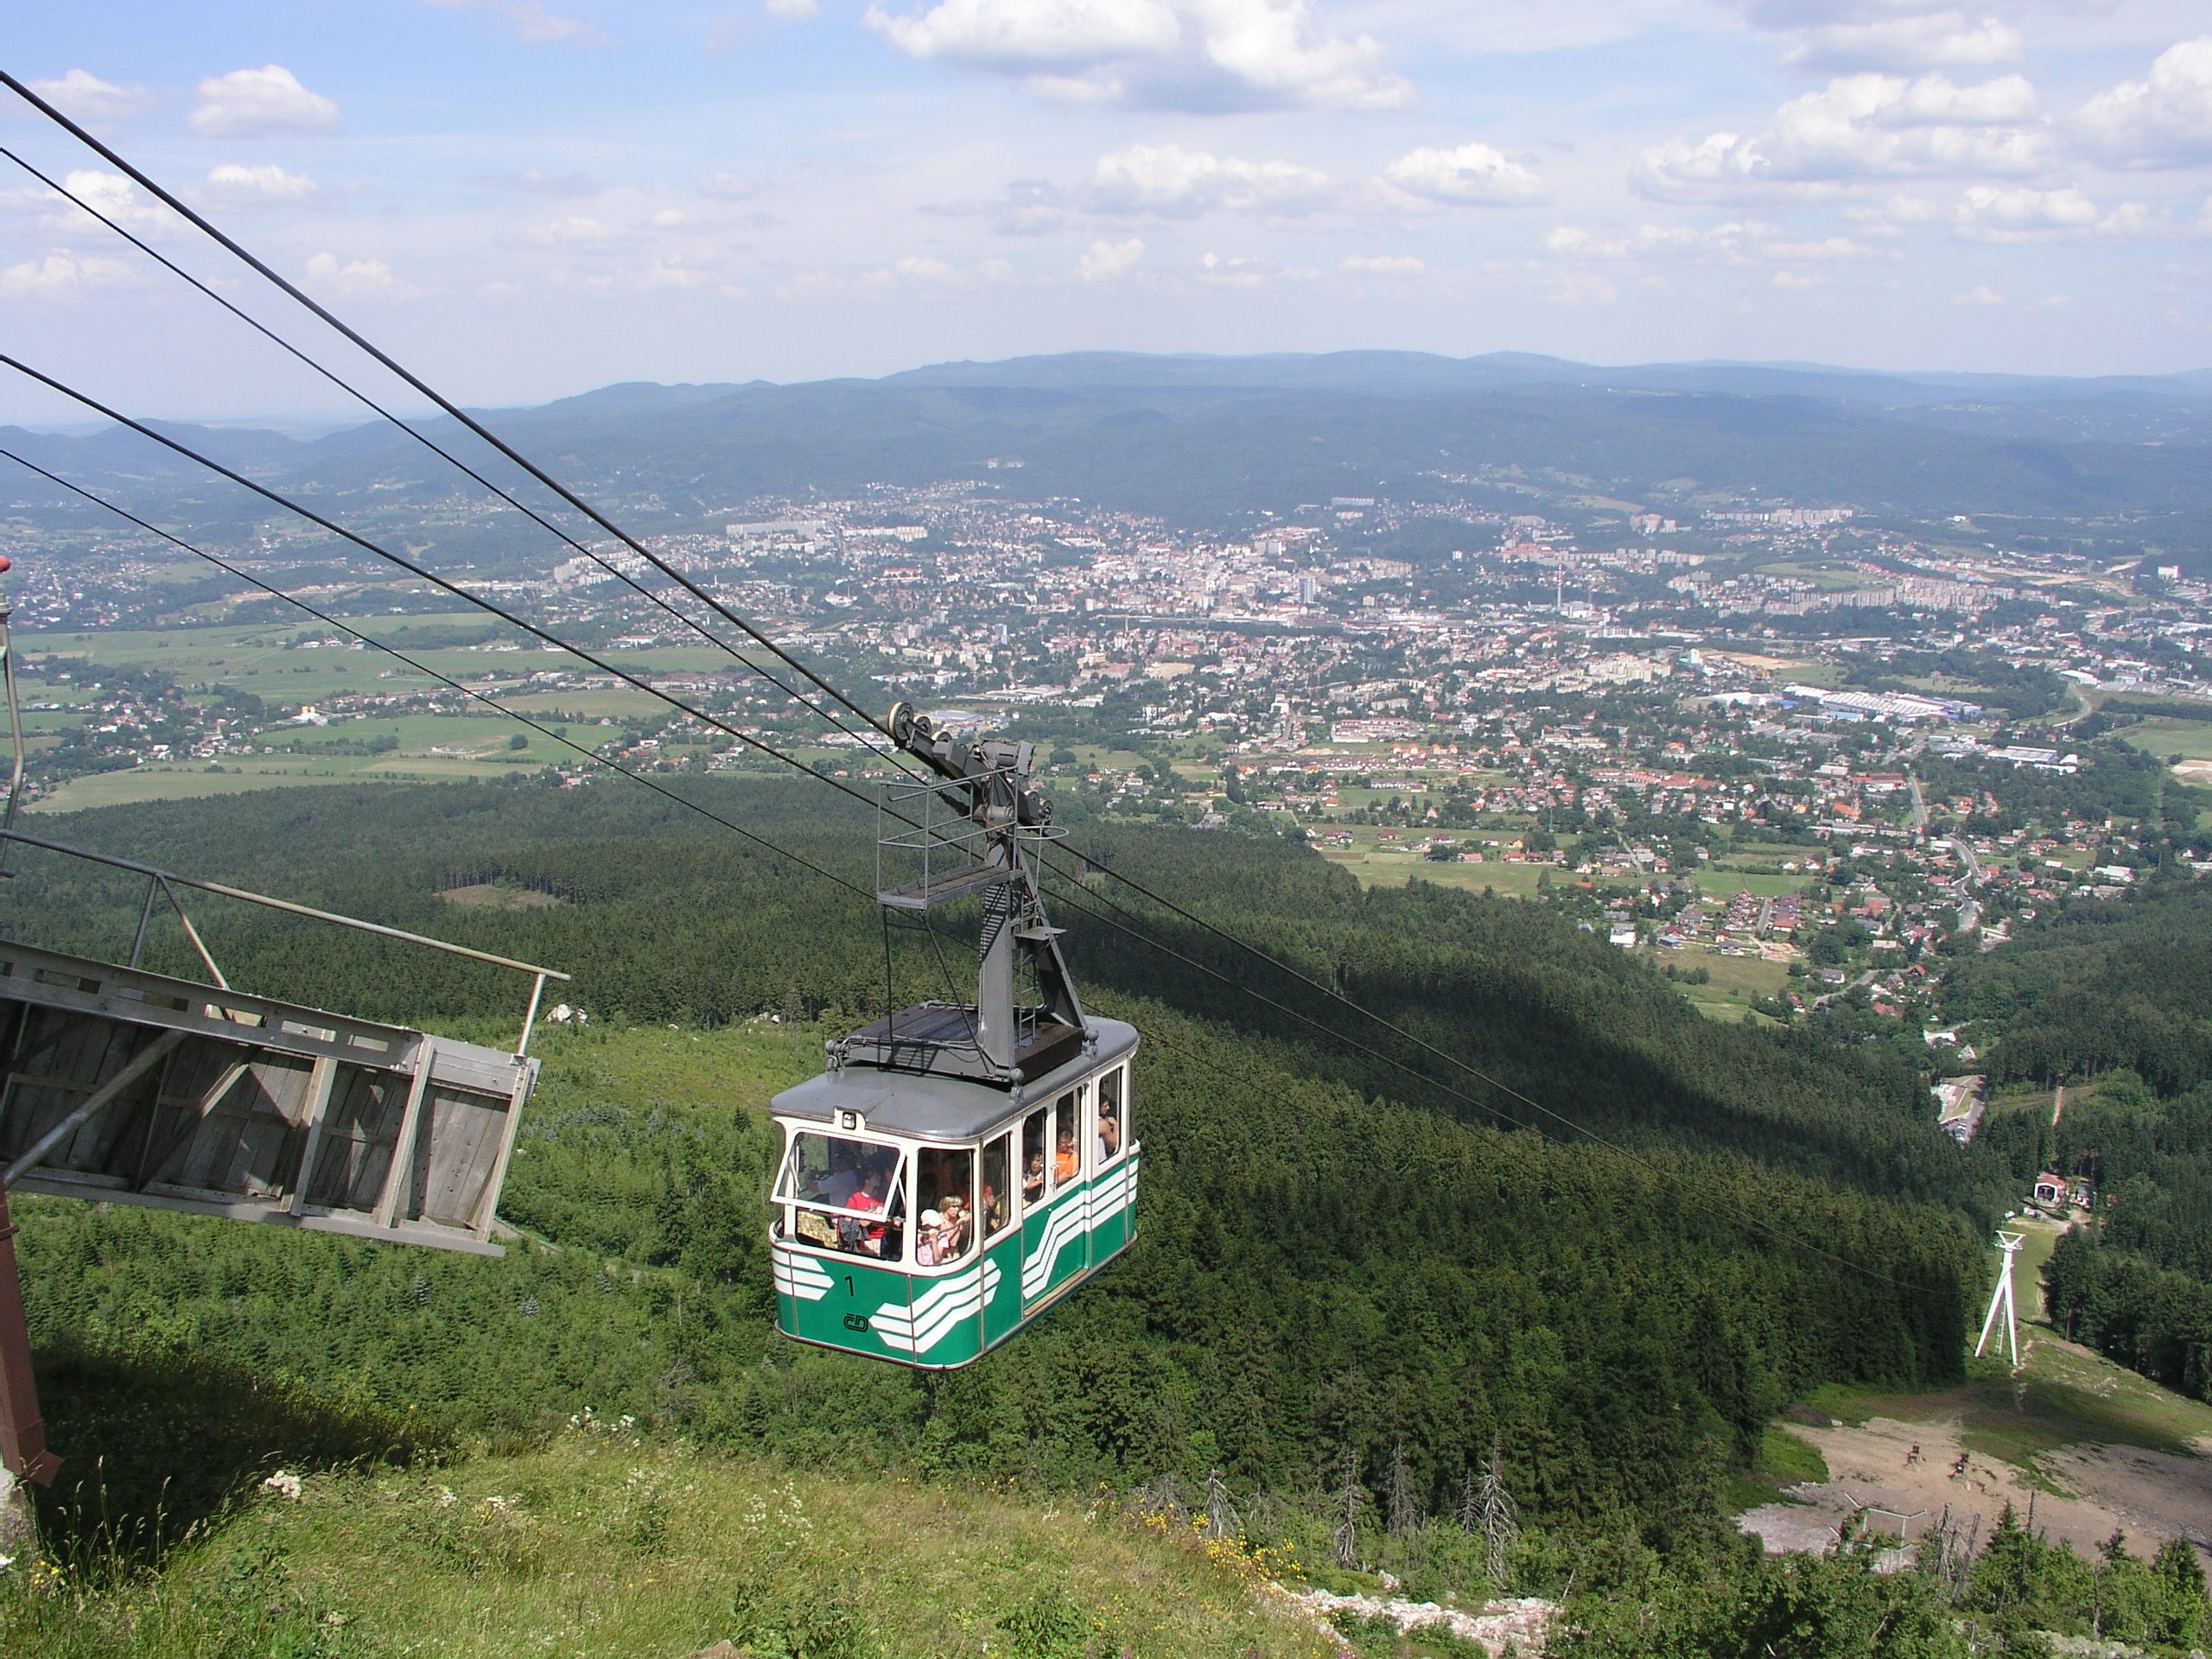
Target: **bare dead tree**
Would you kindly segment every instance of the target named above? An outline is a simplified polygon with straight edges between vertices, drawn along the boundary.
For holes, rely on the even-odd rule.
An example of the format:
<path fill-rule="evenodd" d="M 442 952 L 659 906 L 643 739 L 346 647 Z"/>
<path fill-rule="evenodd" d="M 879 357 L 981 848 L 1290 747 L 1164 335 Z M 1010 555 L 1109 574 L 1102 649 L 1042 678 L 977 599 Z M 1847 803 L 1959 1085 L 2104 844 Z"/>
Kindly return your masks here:
<path fill-rule="evenodd" d="M 1395 1440 L 1386 1484 L 1386 1526 L 1391 1536 L 1403 1539 L 1417 1530 L 1421 1518 L 1415 1496 L 1403 1438 Z"/>
<path fill-rule="evenodd" d="M 1511 1577 L 1511 1558 L 1519 1534 L 1517 1511 L 1504 1482 L 1502 1467 L 1502 1437 L 1494 1437 L 1492 1448 L 1474 1499 L 1475 1529 L 1484 1539 L 1486 1568 L 1494 1587 L 1502 1592 L 1509 1587 Z"/>
<path fill-rule="evenodd" d="M 1357 1529 L 1358 1508 L 1363 1493 L 1357 1478 L 1357 1462 L 1356 1452 L 1348 1446 L 1343 1454 L 1343 1482 L 1337 1503 L 1338 1520 L 1332 1535 L 1334 1559 L 1340 1568 L 1351 1569 L 1357 1560 Z"/>
<path fill-rule="evenodd" d="M 1179 1484 L 1173 1472 L 1163 1472 L 1155 1479 L 1140 1487 L 1135 1496 L 1135 1507 L 1140 1516 L 1157 1516 L 1178 1524 L 1186 1519 L 1188 1513 L 1181 1500 Z"/>
<path fill-rule="evenodd" d="M 1210 1539 L 1218 1540 L 1241 1536 L 1243 1522 L 1230 1499 L 1226 1482 L 1220 1469 L 1209 1471 L 1205 1491 L 1205 1534 Z"/>

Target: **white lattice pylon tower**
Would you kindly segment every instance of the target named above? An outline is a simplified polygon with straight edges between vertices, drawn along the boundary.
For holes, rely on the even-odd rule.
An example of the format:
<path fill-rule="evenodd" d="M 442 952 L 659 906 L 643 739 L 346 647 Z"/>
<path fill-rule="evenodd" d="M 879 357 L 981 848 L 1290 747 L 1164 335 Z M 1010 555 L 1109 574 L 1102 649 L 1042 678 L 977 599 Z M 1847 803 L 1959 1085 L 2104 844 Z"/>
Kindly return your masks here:
<path fill-rule="evenodd" d="M 2013 1369 L 2018 1370 L 2019 1362 L 2012 1270 L 2016 1255 L 2024 1243 L 2024 1235 L 1999 1231 L 1996 1236 L 1998 1246 L 2004 1254 L 2003 1262 L 1975 1351 L 1975 1357 L 1980 1357 L 1989 1344 L 2001 1306 L 2005 1318 L 2005 1335 Z"/>

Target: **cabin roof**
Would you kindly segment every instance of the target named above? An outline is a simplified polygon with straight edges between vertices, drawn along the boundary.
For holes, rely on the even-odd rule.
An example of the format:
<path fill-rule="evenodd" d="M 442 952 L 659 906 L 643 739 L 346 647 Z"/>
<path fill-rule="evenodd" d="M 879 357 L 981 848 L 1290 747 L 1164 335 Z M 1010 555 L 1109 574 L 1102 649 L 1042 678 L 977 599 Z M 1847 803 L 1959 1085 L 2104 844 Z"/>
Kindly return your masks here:
<path fill-rule="evenodd" d="M 1096 1046 L 1014 1092 L 1004 1088 L 956 1077 L 925 1075 L 853 1063 L 817 1077 L 775 1096 L 770 1108 L 774 1116 L 836 1124 L 839 1111 L 860 1112 L 868 1130 L 934 1141 L 975 1140 L 1015 1121 L 1086 1077 L 1129 1056 L 1138 1045 L 1135 1027 L 1112 1019 L 1093 1018 L 1087 1022 L 1096 1037 Z"/>

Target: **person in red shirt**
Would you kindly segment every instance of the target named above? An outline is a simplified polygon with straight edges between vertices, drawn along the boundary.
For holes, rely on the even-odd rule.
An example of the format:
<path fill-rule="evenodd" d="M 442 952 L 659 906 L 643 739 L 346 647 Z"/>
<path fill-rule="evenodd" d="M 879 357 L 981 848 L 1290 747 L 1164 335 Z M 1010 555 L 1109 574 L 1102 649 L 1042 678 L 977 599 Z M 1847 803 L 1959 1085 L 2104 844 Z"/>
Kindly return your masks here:
<path fill-rule="evenodd" d="M 859 1187 L 848 1202 L 848 1209 L 880 1213 L 885 1210 L 885 1178 L 880 1168 L 872 1166 L 862 1170 Z M 846 1248 L 880 1256 L 886 1230 L 882 1223 L 865 1224 L 848 1219 L 841 1224 L 841 1233 L 850 1229 Z"/>

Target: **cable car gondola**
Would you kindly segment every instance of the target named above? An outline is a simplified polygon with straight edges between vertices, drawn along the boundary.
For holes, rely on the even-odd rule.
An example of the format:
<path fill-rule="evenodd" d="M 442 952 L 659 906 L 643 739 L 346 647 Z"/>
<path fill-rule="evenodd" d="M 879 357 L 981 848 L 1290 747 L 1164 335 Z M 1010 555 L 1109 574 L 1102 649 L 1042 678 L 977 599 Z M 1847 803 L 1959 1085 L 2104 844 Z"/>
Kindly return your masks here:
<path fill-rule="evenodd" d="M 974 1003 L 927 1002 L 904 1009 L 828 1044 L 824 1073 L 776 1096 L 770 1109 L 785 1137 L 769 1240 L 781 1331 L 801 1341 L 923 1368 L 957 1369 L 1009 1338 L 1126 1249 L 1135 1235 L 1139 1147 L 1132 1132 L 1135 1027 L 1084 1015 L 1038 892 L 1032 849 L 1053 835 L 1050 802 L 1028 787 L 1033 745 L 1003 738 L 971 742 L 900 703 L 887 722 L 895 741 L 936 772 L 936 779 L 886 788 L 876 885 L 887 925 L 963 899 L 980 899 L 982 914 Z M 918 878 L 887 886 L 886 869 Z"/>

